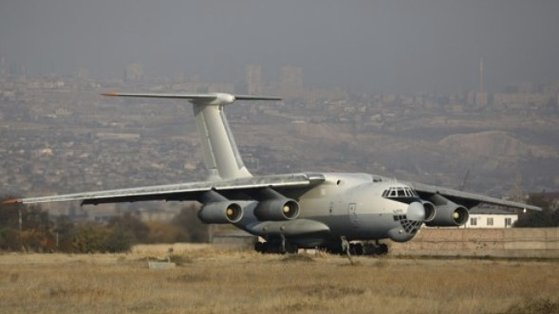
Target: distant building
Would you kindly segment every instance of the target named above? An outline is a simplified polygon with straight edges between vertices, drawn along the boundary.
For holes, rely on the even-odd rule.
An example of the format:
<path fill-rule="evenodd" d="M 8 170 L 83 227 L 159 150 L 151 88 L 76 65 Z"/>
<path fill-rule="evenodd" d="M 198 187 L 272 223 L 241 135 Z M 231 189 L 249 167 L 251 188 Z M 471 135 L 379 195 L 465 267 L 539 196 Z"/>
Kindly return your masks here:
<path fill-rule="evenodd" d="M 124 80 L 127 81 L 137 81 L 142 79 L 144 75 L 143 66 L 140 64 L 135 63 L 127 66 L 124 73 Z"/>
<path fill-rule="evenodd" d="M 208 83 L 207 86 L 207 92 L 211 93 L 212 92 L 235 93 L 235 89 L 234 84 L 228 83 Z"/>
<path fill-rule="evenodd" d="M 465 225 L 461 228 L 511 228 L 518 219 L 518 214 L 510 211 L 494 208 L 486 207 L 488 208 L 475 208 L 470 211 L 469 219 Z"/>
<path fill-rule="evenodd" d="M 285 66 L 281 68 L 280 84 L 281 90 L 282 95 L 296 97 L 301 95 L 303 91 L 303 68 L 294 66 Z"/>
<path fill-rule="evenodd" d="M 262 87 L 263 83 L 262 78 L 262 69 L 260 65 L 248 65 L 246 69 L 246 78 L 247 90 L 248 94 L 256 95 L 261 94 L 263 89 Z"/>
<path fill-rule="evenodd" d="M 499 106 L 507 106 L 511 108 L 525 108 L 531 105 L 540 106 L 544 106 L 552 101 L 552 100 L 555 95 L 551 94 L 535 93 L 498 93 L 494 95 L 493 100 L 494 105 Z"/>
<path fill-rule="evenodd" d="M 79 68 L 77 73 L 77 77 L 82 80 L 88 80 L 90 77 L 90 73 L 88 69 L 81 67 L 83 68 Z"/>
<path fill-rule="evenodd" d="M 7 71 L 6 62 L 4 57 L 0 57 L 0 77 L 5 77 L 7 73 Z"/>
<path fill-rule="evenodd" d="M 475 103 L 479 106 L 484 106 L 488 105 L 488 94 L 485 92 L 478 92 L 480 93 L 476 93 Z"/>

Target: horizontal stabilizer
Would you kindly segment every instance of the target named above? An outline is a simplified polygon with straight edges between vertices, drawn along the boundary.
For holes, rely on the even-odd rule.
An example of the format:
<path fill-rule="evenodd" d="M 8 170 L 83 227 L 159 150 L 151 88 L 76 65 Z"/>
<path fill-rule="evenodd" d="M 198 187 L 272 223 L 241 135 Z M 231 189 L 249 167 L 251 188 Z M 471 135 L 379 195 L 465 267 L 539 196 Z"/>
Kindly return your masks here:
<path fill-rule="evenodd" d="M 245 95 L 234 95 L 235 99 L 238 100 L 263 100 L 278 101 L 282 100 L 282 98 L 270 96 L 263 96 Z"/>
<path fill-rule="evenodd" d="M 232 104 L 235 100 L 256 101 L 274 101 L 281 100 L 281 98 L 269 96 L 239 95 L 234 95 L 226 93 L 193 94 L 171 93 L 131 93 L 109 92 L 102 95 L 109 96 L 134 97 L 171 99 L 184 99 L 193 104 L 193 109 L 198 131 L 201 136 L 201 142 L 204 153 L 204 162 L 209 172 L 209 178 L 218 179 L 231 179 L 252 176 L 244 164 L 241 157 L 224 113 L 222 109 L 224 105 Z"/>
<path fill-rule="evenodd" d="M 283 100 L 278 97 L 268 96 L 246 95 L 235 95 L 224 93 L 197 94 L 167 93 L 130 93 L 108 92 L 101 95 L 108 96 L 130 97 L 151 98 L 174 99 L 185 99 L 193 103 L 196 103 L 212 105 L 220 105 L 229 104 L 237 100 L 249 100 L 256 101 L 258 100 L 275 101 Z"/>

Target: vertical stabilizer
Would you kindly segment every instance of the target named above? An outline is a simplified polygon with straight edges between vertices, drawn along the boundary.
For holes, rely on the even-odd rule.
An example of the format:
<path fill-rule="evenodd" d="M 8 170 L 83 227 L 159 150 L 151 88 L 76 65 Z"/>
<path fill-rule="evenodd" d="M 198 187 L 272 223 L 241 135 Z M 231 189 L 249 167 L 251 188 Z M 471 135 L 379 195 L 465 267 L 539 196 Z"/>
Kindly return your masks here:
<path fill-rule="evenodd" d="M 210 174 L 210 179 L 228 179 L 246 177 L 252 176 L 243 162 L 223 111 L 223 105 L 213 105 L 199 104 L 195 103 L 193 107 L 197 128 L 200 135 L 204 154 L 204 163 Z"/>
<path fill-rule="evenodd" d="M 199 133 L 201 137 L 201 142 L 204 153 L 204 161 L 205 165 L 209 171 L 209 180 L 242 178 L 252 176 L 244 164 L 241 157 L 232 133 L 223 110 L 224 105 L 230 104 L 236 100 L 282 100 L 276 97 L 233 95 L 220 93 L 212 94 L 148 94 L 114 93 L 107 93 L 103 95 L 112 96 L 137 97 L 158 98 L 185 99 L 192 103 L 197 127 Z"/>

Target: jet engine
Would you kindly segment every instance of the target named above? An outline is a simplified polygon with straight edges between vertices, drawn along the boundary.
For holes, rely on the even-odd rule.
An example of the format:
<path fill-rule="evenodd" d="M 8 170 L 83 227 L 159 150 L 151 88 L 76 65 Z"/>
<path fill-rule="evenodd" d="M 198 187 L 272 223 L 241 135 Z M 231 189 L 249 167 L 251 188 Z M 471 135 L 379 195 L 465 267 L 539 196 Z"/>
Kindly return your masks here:
<path fill-rule="evenodd" d="M 238 203 L 226 201 L 219 202 L 214 202 L 208 203 L 202 207 L 200 211 L 198 212 L 198 216 L 202 222 L 210 224 L 216 224 L 237 223 L 242 219 L 243 215 L 243 208 Z"/>
<path fill-rule="evenodd" d="M 436 212 L 433 219 L 430 221 L 426 222 L 426 226 L 460 226 L 466 223 L 469 217 L 469 213 L 467 209 L 463 206 L 455 203 L 447 199 L 442 196 L 437 194 L 430 199 L 436 207 Z"/>
<path fill-rule="evenodd" d="M 428 222 L 433 220 L 436 214 L 436 210 L 435 205 L 430 202 L 422 200 L 421 202 L 417 202 L 417 201 L 410 203 L 407 209 L 406 215 L 408 220 L 415 221 Z"/>
<path fill-rule="evenodd" d="M 435 218 L 437 210 L 436 209 L 435 205 L 432 203 L 431 202 L 422 200 L 422 202 L 421 202 L 424 208 L 425 214 L 424 221 L 427 222 L 431 222 Z"/>
<path fill-rule="evenodd" d="M 261 201 L 255 209 L 254 214 L 259 220 L 264 221 L 270 220 L 273 221 L 289 220 L 297 218 L 299 214 L 299 206 L 297 202 L 291 199 L 283 198 L 279 199 L 266 200 Z"/>

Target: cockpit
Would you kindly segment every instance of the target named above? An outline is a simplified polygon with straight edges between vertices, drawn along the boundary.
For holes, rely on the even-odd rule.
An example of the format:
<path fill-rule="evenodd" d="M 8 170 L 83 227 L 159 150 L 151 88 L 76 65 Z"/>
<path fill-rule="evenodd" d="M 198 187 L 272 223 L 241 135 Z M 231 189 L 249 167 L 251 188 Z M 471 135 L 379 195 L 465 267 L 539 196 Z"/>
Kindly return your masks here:
<path fill-rule="evenodd" d="M 394 186 L 387 189 L 383 192 L 382 197 L 392 199 L 417 198 L 419 197 L 417 193 L 412 189 L 410 187 L 404 186 Z"/>

